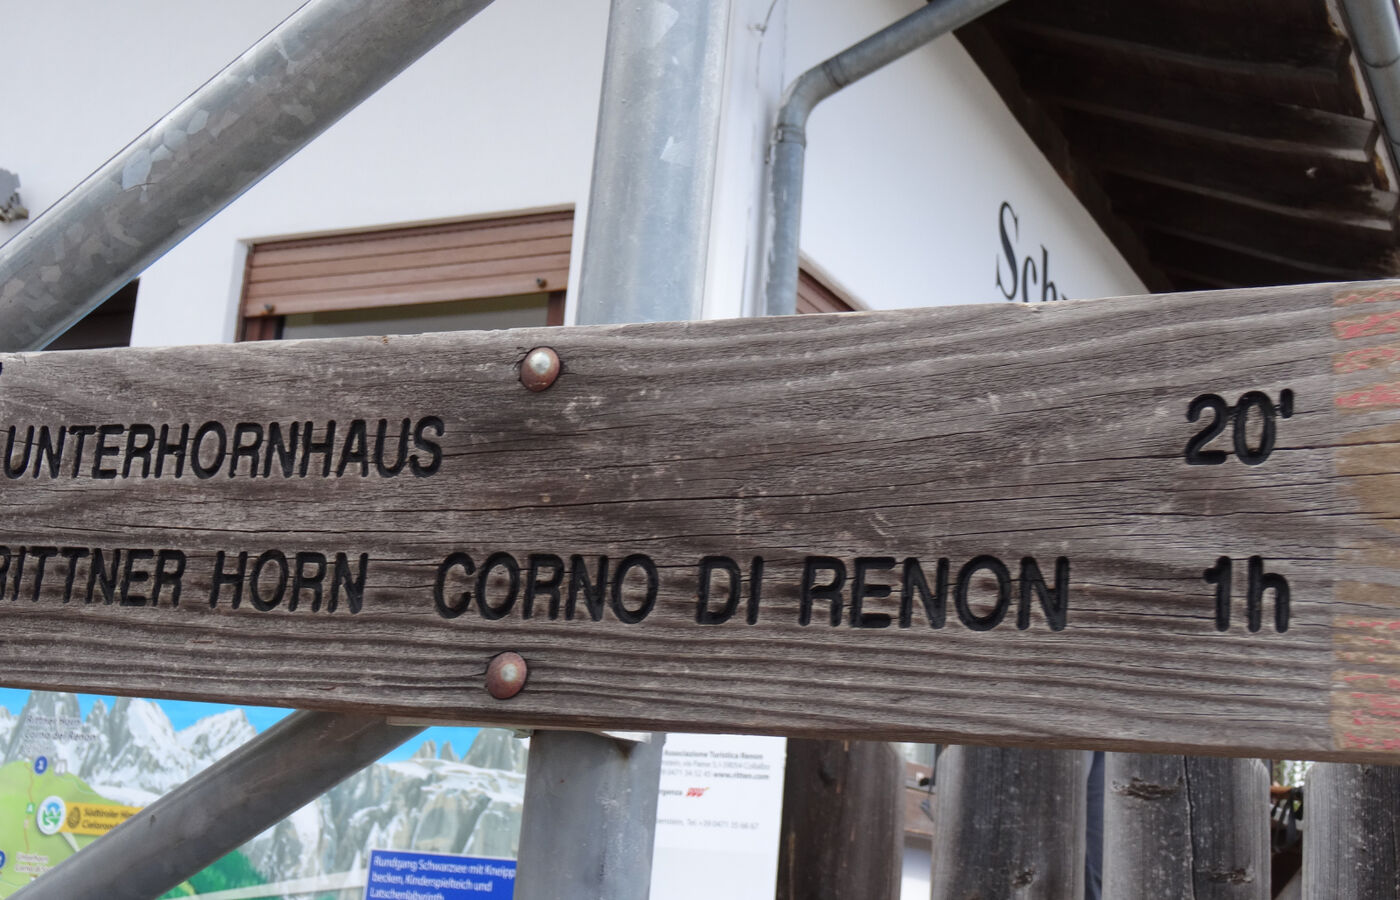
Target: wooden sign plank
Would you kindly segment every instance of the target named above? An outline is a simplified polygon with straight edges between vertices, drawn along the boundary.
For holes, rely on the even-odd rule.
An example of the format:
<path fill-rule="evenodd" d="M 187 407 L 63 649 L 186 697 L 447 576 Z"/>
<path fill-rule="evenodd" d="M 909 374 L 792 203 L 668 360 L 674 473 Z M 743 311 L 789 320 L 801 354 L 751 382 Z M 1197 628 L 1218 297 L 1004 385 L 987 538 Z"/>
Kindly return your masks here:
<path fill-rule="evenodd" d="M 1400 284 L 1371 284 L 756 320 L 0 357 L 0 682 L 15 686 L 379 712 L 396 716 L 589 728 L 723 731 L 1372 760 L 1400 759 Z M 525 657 L 529 682 L 515 698 L 494 700 L 483 687 L 488 660 L 508 649 Z M 550 389 L 531 394 L 517 380 L 527 350 L 555 347 L 564 372 Z"/>

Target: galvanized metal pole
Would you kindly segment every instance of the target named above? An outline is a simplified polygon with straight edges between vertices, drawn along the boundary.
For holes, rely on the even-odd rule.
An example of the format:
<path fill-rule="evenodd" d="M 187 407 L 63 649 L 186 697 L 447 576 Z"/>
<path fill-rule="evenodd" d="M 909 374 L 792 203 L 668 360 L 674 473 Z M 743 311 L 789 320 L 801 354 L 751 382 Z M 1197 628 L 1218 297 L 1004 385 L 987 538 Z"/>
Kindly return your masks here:
<path fill-rule="evenodd" d="M 683 320 L 698 317 L 704 292 L 729 10 L 729 0 L 638 4 L 630 0 L 612 0 L 592 182 L 577 299 L 579 324 Z M 645 900 L 649 896 L 658 786 L 664 734 L 636 743 L 593 734 L 539 731 L 531 738 L 515 900 Z"/>
<path fill-rule="evenodd" d="M 664 735 L 654 735 L 650 741 L 634 742 L 583 732 L 538 731 L 531 737 L 514 900 L 646 900 L 648 896 Z"/>
<path fill-rule="evenodd" d="M 684 320 L 699 317 L 703 295 L 718 144 L 729 0 L 637 4 L 634 0 L 612 0 L 601 101 L 578 296 L 578 324 Z"/>
<path fill-rule="evenodd" d="M 774 131 L 770 167 L 767 226 L 769 231 L 768 274 L 764 303 L 766 315 L 790 315 L 795 312 L 807 119 L 817 104 L 843 88 L 1000 5 L 1006 0 L 932 0 L 925 6 L 802 74 L 787 89 Z"/>
<path fill-rule="evenodd" d="M 0 248 L 0 352 L 43 348 L 194 230 L 491 2 L 487 0 L 311 0 Z"/>
<path fill-rule="evenodd" d="M 399 745 L 423 731 L 421 727 L 390 726 L 383 718 L 314 712 L 297 712 L 263 733 L 13 895 L 18 900 L 153 900 L 171 889 Z"/>

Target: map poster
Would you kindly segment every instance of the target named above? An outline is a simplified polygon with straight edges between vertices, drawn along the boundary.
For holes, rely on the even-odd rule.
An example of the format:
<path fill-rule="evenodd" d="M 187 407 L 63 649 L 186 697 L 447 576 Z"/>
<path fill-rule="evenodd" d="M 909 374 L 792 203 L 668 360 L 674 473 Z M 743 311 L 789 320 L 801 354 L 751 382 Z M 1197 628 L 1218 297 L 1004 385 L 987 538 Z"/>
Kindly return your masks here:
<path fill-rule="evenodd" d="M 236 889 L 265 888 L 266 893 L 240 895 L 290 900 L 364 900 L 372 849 L 488 858 L 497 869 L 516 856 L 527 752 L 524 742 L 502 729 L 433 728 L 325 794 L 167 894 L 166 898 L 214 898 Z M 0 899 L 10 895 L 286 715 L 287 710 L 0 689 Z"/>

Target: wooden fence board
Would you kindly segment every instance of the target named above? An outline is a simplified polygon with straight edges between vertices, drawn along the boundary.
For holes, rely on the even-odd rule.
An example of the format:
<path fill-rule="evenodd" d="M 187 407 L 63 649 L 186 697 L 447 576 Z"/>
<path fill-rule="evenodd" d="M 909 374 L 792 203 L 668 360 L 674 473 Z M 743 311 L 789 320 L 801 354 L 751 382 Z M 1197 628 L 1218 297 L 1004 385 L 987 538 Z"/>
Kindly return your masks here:
<path fill-rule="evenodd" d="M 1009 304 L 757 320 L 0 356 L 0 525 L 0 683 L 16 686 L 371 711 L 400 716 L 588 728 L 724 731 L 1359 760 L 1400 758 L 1400 373 L 1400 286 L 1369 283 L 1022 306 Z M 487 660 L 507 649 L 526 657 L 530 681 L 512 700 L 493 700 L 482 686 Z M 558 349 L 564 373 L 550 390 L 530 394 L 517 381 L 518 362 L 536 344 Z M 701 560 L 712 559 L 710 624 L 696 622 Z M 232 579 L 210 592 L 220 552 L 227 573 L 247 554 L 238 607 Z M 146 448 L 189 428 L 184 460 Z M 603 557 L 622 589 L 590 594 Z M 760 598 L 752 604 L 754 559 L 762 558 Z M 492 562 L 483 599 L 472 576 Z M 743 593 L 729 610 L 731 570 Z M 562 602 L 549 616 L 556 574 Z"/>

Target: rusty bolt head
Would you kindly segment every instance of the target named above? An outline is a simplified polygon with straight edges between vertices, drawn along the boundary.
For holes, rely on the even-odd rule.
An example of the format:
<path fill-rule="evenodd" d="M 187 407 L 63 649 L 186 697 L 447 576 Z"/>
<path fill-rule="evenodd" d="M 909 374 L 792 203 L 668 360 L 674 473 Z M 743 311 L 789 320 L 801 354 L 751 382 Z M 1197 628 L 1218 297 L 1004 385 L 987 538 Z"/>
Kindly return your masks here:
<path fill-rule="evenodd" d="M 546 347 L 539 347 L 529 351 L 520 367 L 519 374 L 521 383 L 531 392 L 538 392 L 548 389 L 555 381 L 560 373 L 561 363 L 557 354 L 553 349 Z"/>
<path fill-rule="evenodd" d="M 528 676 L 528 667 L 523 657 L 514 652 L 503 652 L 490 661 L 486 674 L 486 682 L 487 690 L 493 698 L 500 700 L 510 699 L 520 692 L 523 688 Z"/>

